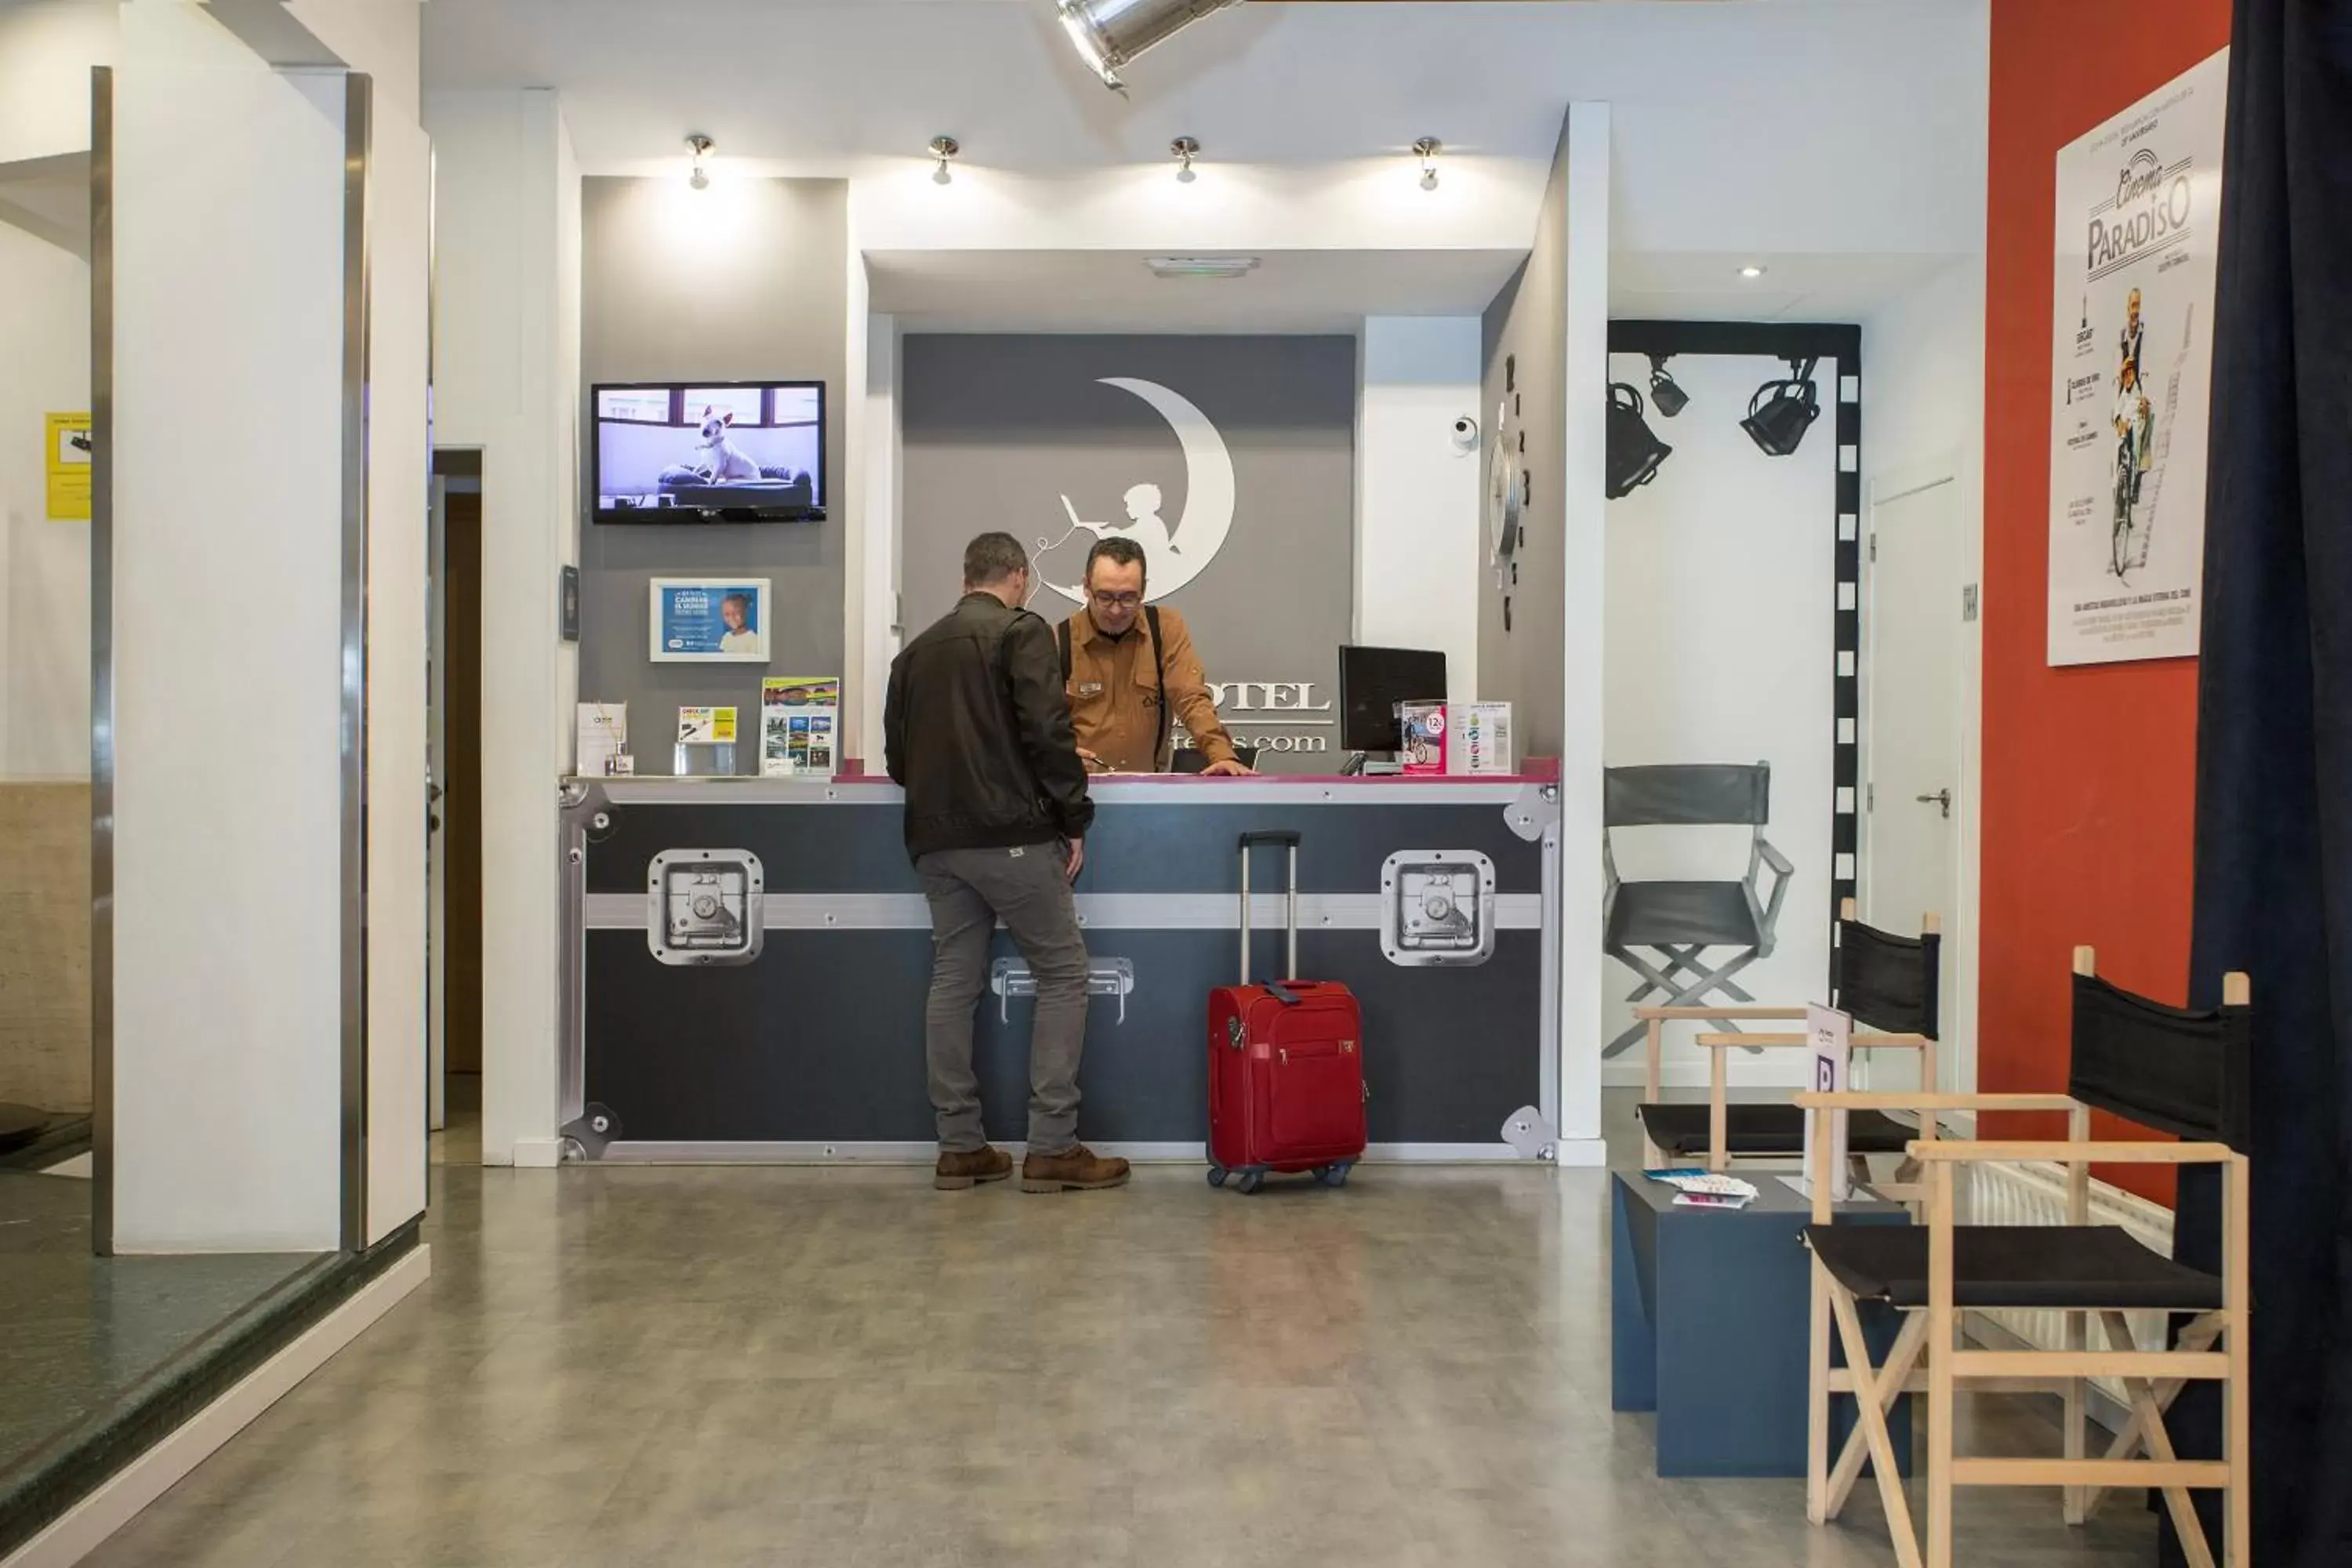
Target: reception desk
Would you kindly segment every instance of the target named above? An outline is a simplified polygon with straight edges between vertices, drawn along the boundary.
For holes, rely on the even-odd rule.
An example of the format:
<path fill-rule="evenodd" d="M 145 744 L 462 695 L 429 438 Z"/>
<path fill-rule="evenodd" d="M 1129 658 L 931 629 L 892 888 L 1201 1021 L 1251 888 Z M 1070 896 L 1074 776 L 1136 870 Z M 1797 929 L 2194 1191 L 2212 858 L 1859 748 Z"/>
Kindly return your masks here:
<path fill-rule="evenodd" d="M 1093 968 L 1080 1131 L 1096 1147 L 1139 1158 L 1200 1158 L 1206 1124 L 1204 994 L 1239 967 L 1239 836 L 1253 830 L 1299 834 L 1300 973 L 1349 984 L 1363 1005 L 1371 1159 L 1518 1158 L 1540 1152 L 1558 1122 L 1559 813 L 1557 784 L 1537 780 L 1149 778 L 1096 780 L 1097 811 L 1076 896 Z M 921 1038 L 931 950 L 927 906 L 902 846 L 900 793 L 885 781 L 647 778 L 579 779 L 564 785 L 562 1124 L 581 1158 L 609 1161 L 929 1161 L 934 1149 Z M 1001 931 L 974 1047 L 992 1139 L 1017 1143 L 1025 1125 L 1028 973 Z M 1252 872 L 1253 975 L 1281 973 L 1284 867 L 1275 849 L 1261 851 Z"/>

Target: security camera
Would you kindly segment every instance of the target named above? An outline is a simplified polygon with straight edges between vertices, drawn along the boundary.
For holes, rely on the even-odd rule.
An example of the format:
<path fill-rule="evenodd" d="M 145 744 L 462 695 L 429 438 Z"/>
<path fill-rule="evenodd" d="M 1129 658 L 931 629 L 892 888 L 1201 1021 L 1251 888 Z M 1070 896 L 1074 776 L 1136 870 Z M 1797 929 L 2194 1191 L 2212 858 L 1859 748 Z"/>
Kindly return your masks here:
<path fill-rule="evenodd" d="M 1479 438 L 1479 428 L 1477 421 L 1474 417 L 1463 416 L 1455 418 L 1451 426 L 1451 439 L 1454 448 L 1459 453 L 1466 453 L 1475 448 Z"/>

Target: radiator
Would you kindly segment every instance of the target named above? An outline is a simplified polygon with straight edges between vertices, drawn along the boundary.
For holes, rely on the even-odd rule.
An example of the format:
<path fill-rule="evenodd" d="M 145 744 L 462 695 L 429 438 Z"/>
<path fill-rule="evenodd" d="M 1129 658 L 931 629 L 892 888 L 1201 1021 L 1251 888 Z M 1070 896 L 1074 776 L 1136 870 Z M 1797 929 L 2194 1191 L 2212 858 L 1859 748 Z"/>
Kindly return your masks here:
<path fill-rule="evenodd" d="M 1983 1163 L 1966 1164 L 1965 1222 L 1973 1224 L 2058 1226 L 2066 1223 L 2065 1170 L 2056 1163 Z M 2170 1258 L 2173 1245 L 2173 1215 L 2169 1209 L 2102 1182 L 2090 1184 L 2089 1216 L 2092 1225 L 2117 1225 L 2157 1252 Z M 2000 1310 L 1970 1313 L 1972 1334 L 1980 1321 L 1994 1330 L 1986 1339 L 2013 1341 L 2032 1350 L 2064 1350 L 2065 1313 Z M 2137 1349 L 2165 1349 L 2167 1316 L 2155 1311 L 2126 1314 Z M 2095 1379 L 2092 1386 L 2120 1407 L 2126 1397 L 2115 1380 Z M 2104 1331 L 2093 1324 L 2086 1342 L 2093 1348 L 2105 1348 Z"/>

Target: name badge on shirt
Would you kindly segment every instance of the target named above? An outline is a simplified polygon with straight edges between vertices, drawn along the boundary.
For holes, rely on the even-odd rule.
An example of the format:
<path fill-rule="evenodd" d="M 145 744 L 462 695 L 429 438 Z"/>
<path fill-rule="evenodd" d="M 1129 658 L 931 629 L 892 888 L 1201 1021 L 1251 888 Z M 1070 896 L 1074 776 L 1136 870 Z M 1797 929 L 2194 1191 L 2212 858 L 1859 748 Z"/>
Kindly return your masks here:
<path fill-rule="evenodd" d="M 1079 697 L 1093 697 L 1101 695 L 1105 689 L 1103 683 L 1099 681 L 1079 682 L 1075 689 Z"/>

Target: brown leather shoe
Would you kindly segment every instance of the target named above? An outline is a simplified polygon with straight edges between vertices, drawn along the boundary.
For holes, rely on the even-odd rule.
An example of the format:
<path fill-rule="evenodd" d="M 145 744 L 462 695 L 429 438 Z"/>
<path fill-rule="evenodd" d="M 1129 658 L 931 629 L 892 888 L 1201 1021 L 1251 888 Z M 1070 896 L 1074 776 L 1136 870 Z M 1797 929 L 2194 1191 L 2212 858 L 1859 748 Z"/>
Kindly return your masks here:
<path fill-rule="evenodd" d="M 1070 1190 L 1096 1190 L 1121 1186 L 1129 1181 L 1131 1167 L 1126 1159 L 1098 1157 L 1081 1144 L 1060 1155 L 1028 1154 L 1024 1160 L 1021 1176 L 1021 1190 L 1025 1193 L 1055 1193 Z"/>
<path fill-rule="evenodd" d="M 984 1146 L 982 1150 L 971 1152 L 941 1152 L 935 1168 L 934 1187 L 940 1190 L 964 1190 L 979 1184 L 1005 1179 L 1013 1172 L 1011 1156 L 996 1148 Z"/>

